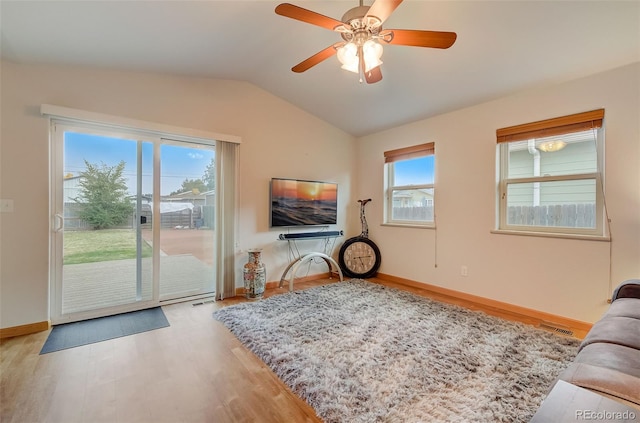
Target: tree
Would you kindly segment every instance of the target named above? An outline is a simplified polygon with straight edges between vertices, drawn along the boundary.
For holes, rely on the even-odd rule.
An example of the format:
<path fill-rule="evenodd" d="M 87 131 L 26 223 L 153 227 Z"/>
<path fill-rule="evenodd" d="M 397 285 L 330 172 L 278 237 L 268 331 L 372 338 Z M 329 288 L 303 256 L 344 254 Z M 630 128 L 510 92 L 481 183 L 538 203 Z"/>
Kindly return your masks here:
<path fill-rule="evenodd" d="M 127 185 L 123 174 L 126 162 L 120 161 L 116 166 L 108 166 L 103 163 L 99 166 L 85 160 L 86 170 L 80 173 L 80 182 L 79 197 L 72 199 L 83 206 L 80 212 L 80 217 L 91 224 L 94 229 L 104 229 L 124 223 L 133 211 L 133 205 L 127 198 Z"/>
<path fill-rule="evenodd" d="M 182 183 L 181 187 L 176 191 L 170 193 L 170 195 L 173 195 L 186 192 L 191 192 L 195 189 L 199 192 L 203 192 L 207 191 L 207 187 L 204 182 L 200 179 L 196 179 L 192 180 L 187 178 Z"/>
<path fill-rule="evenodd" d="M 176 191 L 170 193 L 170 195 L 181 194 L 179 193 L 190 192 L 196 190 L 200 193 L 213 190 L 215 189 L 215 158 L 211 158 L 210 162 L 207 166 L 201 179 L 196 179 L 192 180 L 187 178 L 183 181 L 181 187 Z"/>
<path fill-rule="evenodd" d="M 203 178 L 204 183 L 206 184 L 207 190 L 214 190 L 215 188 L 215 158 L 211 158 L 211 160 L 209 164 L 205 170 Z"/>

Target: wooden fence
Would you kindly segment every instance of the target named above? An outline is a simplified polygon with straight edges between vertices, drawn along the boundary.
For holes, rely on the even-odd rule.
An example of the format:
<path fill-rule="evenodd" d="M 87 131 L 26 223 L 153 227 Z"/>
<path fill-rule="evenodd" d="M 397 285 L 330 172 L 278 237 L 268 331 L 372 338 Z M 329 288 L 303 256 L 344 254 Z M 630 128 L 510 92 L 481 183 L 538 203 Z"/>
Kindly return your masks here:
<path fill-rule="evenodd" d="M 433 221 L 434 211 L 433 206 L 423 206 L 419 207 L 393 207 L 392 214 L 393 220 L 418 221 Z"/>
<path fill-rule="evenodd" d="M 511 206 L 507 208 L 507 224 L 511 225 L 534 226 L 561 227 L 592 228 L 596 228 L 596 209 L 595 204 L 566 204 L 562 205 L 524 206 Z"/>
<path fill-rule="evenodd" d="M 508 225 L 537 226 L 573 227 L 580 228 L 596 228 L 596 209 L 595 204 L 565 204 L 563 205 L 525 206 L 511 206 L 507 208 L 507 221 Z M 433 221 L 434 211 L 432 206 L 427 206 L 423 207 L 393 207 L 392 214 L 394 220 L 417 221 Z"/>
<path fill-rule="evenodd" d="M 215 220 L 215 206 L 201 206 L 202 213 L 195 213 L 191 210 L 187 209 L 180 211 L 161 214 L 161 228 L 174 228 L 178 227 L 199 229 L 205 227 L 209 229 L 213 229 Z M 75 203 L 69 203 L 64 205 L 64 227 L 66 231 L 79 230 L 93 230 L 91 224 L 79 217 L 80 209 L 82 205 Z M 143 210 L 140 215 L 141 220 L 145 222 L 140 225 L 144 229 L 150 229 L 152 224 L 153 217 L 151 211 L 147 210 Z M 113 227 L 113 229 L 129 229 L 134 227 L 134 223 L 136 218 L 136 214 L 132 213 L 125 222 L 120 225 Z"/>

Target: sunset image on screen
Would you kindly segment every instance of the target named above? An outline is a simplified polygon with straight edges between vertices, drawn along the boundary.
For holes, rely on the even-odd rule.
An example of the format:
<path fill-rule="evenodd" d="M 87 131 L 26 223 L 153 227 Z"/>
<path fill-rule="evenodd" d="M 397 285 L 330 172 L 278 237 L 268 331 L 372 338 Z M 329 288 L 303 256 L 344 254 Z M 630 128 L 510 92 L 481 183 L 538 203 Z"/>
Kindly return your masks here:
<path fill-rule="evenodd" d="M 337 184 L 325 182 L 293 180 L 289 179 L 273 179 L 271 185 L 271 226 L 289 226 L 335 224 L 337 219 Z"/>
<path fill-rule="evenodd" d="M 293 198 L 304 200 L 312 200 L 335 201 L 337 198 L 337 185 L 320 182 L 299 181 L 289 180 L 279 180 L 273 184 L 272 189 L 273 196 L 292 199 Z"/>

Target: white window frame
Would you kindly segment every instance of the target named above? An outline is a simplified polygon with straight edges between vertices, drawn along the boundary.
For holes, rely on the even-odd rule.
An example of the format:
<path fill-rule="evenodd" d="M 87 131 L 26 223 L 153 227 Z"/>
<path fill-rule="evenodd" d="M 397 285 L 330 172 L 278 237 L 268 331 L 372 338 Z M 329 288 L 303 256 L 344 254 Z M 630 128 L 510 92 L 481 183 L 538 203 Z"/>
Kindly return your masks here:
<path fill-rule="evenodd" d="M 385 152 L 385 173 L 384 188 L 385 192 L 384 225 L 423 228 L 435 228 L 435 186 L 436 180 L 435 151 L 435 147 L 434 143 L 429 143 Z M 434 209 L 432 220 L 411 220 L 393 219 L 393 192 L 399 190 L 419 190 L 421 189 L 429 189 L 433 190 L 433 197 L 432 201 Z M 398 162 L 417 158 L 430 156 L 434 156 L 434 182 L 429 184 L 403 185 L 395 185 L 395 163 Z M 394 160 L 387 160 L 390 156 L 395 156 Z"/>
<path fill-rule="evenodd" d="M 608 239 L 605 233 L 605 219 L 604 180 L 604 126 L 592 129 L 596 132 L 594 143 L 596 143 L 596 164 L 597 168 L 595 172 L 576 174 L 551 176 L 547 175 L 513 178 L 509 178 L 509 142 L 500 142 L 497 147 L 498 174 L 497 187 L 497 208 L 498 212 L 496 233 L 509 233 L 513 234 L 570 237 L 582 238 L 587 237 L 597 239 Z M 560 181 L 577 181 L 580 180 L 595 180 L 596 214 L 596 228 L 582 228 L 555 226 L 513 225 L 507 222 L 508 187 L 513 184 L 555 182 Z M 553 119 L 522 125 L 523 126 L 540 124 L 573 117 L 571 116 Z M 551 135 L 561 135 L 563 131 L 558 130 Z M 570 133 L 573 131 L 567 130 L 563 133 Z M 601 110 L 602 116 L 604 116 L 604 110 Z"/>

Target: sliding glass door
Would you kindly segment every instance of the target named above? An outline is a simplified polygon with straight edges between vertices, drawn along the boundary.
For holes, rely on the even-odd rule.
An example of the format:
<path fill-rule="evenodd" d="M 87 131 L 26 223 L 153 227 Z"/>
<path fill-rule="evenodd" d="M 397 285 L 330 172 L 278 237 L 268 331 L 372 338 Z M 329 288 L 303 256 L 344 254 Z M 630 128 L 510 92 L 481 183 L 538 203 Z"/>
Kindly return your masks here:
<path fill-rule="evenodd" d="M 213 292 L 215 288 L 214 281 L 214 243 L 215 230 L 214 226 L 215 208 L 215 155 L 213 146 L 164 140 L 161 145 L 160 186 L 161 193 L 160 212 L 160 300 L 168 300 Z"/>
<path fill-rule="evenodd" d="M 214 291 L 214 179 L 214 146 L 165 140 L 145 134 L 129 133 L 81 124 L 54 124 L 52 128 L 53 150 L 52 171 L 52 323 L 61 323 L 151 307 L 164 301 L 210 293 Z"/>

